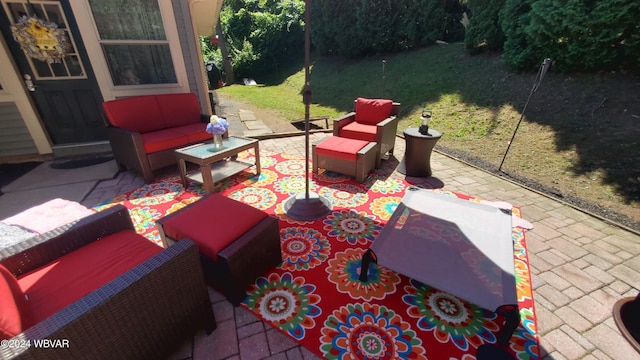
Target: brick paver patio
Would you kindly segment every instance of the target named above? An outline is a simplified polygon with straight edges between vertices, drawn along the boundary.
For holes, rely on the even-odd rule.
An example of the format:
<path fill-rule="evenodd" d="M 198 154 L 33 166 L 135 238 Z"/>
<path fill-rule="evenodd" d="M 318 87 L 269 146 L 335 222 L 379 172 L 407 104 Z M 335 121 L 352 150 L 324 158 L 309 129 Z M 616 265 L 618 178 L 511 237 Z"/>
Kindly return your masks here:
<path fill-rule="evenodd" d="M 447 190 L 457 191 L 487 199 L 505 201 L 521 207 L 523 217 L 533 223 L 535 229 L 525 232 L 532 275 L 542 359 L 566 360 L 623 360 L 640 359 L 640 355 L 621 336 L 612 318 L 612 306 L 620 297 L 635 296 L 640 285 L 640 235 L 573 208 L 568 205 L 439 153 L 435 152 L 432 157 L 433 178 L 408 180 L 412 182 L 441 181 Z M 317 359 L 315 355 L 260 321 L 243 307 L 234 308 L 219 294 L 211 289 L 212 304 L 218 321 L 218 329 L 209 337 L 200 332 L 169 359 Z M 142 178 L 124 171 L 116 179 L 100 183 L 82 203 L 91 206 L 143 184 Z M 290 154 L 304 155 L 304 136 L 260 140 L 260 149 Z M 404 139 L 398 138 L 395 153 L 399 159 L 404 152 Z M 327 135 L 314 133 L 311 137 L 312 142 Z M 383 161 L 383 166 L 391 166 L 389 162 Z"/>

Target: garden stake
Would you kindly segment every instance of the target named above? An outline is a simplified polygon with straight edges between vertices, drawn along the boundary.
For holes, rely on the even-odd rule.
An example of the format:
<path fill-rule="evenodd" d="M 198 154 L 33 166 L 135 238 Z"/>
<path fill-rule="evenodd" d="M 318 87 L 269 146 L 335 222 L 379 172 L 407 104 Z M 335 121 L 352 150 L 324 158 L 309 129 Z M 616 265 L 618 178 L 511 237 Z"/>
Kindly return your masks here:
<path fill-rule="evenodd" d="M 539 87 L 548 69 L 551 64 L 551 58 L 545 58 L 541 65 L 537 75 L 536 76 L 533 86 L 523 109 L 521 116 L 512 136 L 511 140 L 509 141 L 508 146 L 503 157 L 500 165 L 497 171 L 501 171 L 501 168 L 506 158 L 508 152 L 517 132 L 521 122 L 522 122 L 528 104 L 533 94 Z"/>

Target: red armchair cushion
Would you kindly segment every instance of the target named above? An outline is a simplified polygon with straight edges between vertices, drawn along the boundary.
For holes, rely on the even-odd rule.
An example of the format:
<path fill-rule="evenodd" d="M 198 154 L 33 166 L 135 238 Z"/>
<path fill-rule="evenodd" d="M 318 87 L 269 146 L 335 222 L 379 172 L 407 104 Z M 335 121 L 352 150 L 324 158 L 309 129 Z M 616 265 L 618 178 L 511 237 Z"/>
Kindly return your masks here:
<path fill-rule="evenodd" d="M 391 113 L 394 101 L 385 99 L 375 99 L 357 98 L 355 108 L 355 121 L 361 123 L 374 125 L 388 118 Z"/>
<path fill-rule="evenodd" d="M 163 224 L 163 230 L 168 237 L 177 240 L 188 238 L 196 243 L 200 253 L 214 261 L 218 261 L 218 252 L 246 233 L 257 224 L 268 216 L 266 213 L 244 203 L 231 199 L 219 194 L 214 194 L 190 205 L 190 207 L 179 214 L 168 219 Z"/>
<path fill-rule="evenodd" d="M 30 310 L 25 296 L 20 287 L 16 278 L 4 266 L 0 265 L 0 340 L 9 339 L 21 333 L 33 324 Z"/>
<path fill-rule="evenodd" d="M 316 146 L 315 150 L 318 155 L 327 156 L 333 158 L 351 161 L 357 161 L 357 153 L 369 143 L 366 141 L 358 140 L 347 138 L 333 136 L 326 139 Z"/>
<path fill-rule="evenodd" d="M 201 124 L 203 127 L 207 125 L 200 122 L 200 108 L 198 100 L 195 94 L 191 93 L 181 93 L 179 94 L 168 94 L 156 95 L 157 104 L 164 120 L 164 124 L 166 128 L 171 128 L 196 123 Z"/>
<path fill-rule="evenodd" d="M 22 290 L 28 297 L 31 312 L 35 321 L 39 322 L 45 319 L 143 262 L 164 249 L 131 230 L 123 230 L 86 245 L 61 257 L 54 262 L 26 274 L 17 280 Z"/>
<path fill-rule="evenodd" d="M 113 126 L 140 133 L 144 133 L 165 128 L 164 117 L 158 107 L 155 94 L 146 96 L 138 96 L 104 102 L 103 107 L 108 120 Z"/>
<path fill-rule="evenodd" d="M 340 131 L 340 136 L 348 138 L 361 140 L 369 142 L 376 142 L 376 139 L 378 127 L 376 125 L 372 125 L 364 124 L 356 122 L 352 122 L 344 126 Z"/>

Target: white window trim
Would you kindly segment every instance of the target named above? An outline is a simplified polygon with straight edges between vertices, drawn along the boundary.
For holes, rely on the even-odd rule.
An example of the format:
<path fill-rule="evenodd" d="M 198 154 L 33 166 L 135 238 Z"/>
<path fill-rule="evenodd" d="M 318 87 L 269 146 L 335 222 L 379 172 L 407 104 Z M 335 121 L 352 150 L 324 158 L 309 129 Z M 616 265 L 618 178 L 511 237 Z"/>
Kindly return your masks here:
<path fill-rule="evenodd" d="M 165 93 L 176 93 L 189 92 L 186 68 L 183 56 L 171 0 L 158 0 L 159 7 L 175 70 L 177 82 L 176 84 L 159 84 L 114 86 L 109 70 L 99 39 L 98 31 L 87 0 L 69 0 L 85 47 L 103 97 L 105 101 L 128 96 L 156 94 L 160 92 Z"/>

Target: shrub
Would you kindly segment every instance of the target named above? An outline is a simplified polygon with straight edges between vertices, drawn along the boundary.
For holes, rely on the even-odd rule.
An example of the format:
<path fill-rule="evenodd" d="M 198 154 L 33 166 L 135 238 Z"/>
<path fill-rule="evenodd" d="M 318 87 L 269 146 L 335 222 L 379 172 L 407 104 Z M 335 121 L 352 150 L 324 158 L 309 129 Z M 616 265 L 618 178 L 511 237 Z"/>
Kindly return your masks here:
<path fill-rule="evenodd" d="M 225 1 L 220 20 L 233 63 L 234 73 L 237 77 L 248 77 L 273 72 L 301 58 L 304 52 L 304 25 L 303 21 L 304 9 L 304 2 L 300 0 L 260 1 L 252 0 L 248 1 L 237 0 L 233 1 Z"/>
<path fill-rule="evenodd" d="M 471 13 L 466 31 L 465 39 L 465 46 L 468 52 L 473 54 L 483 51 L 499 51 L 503 49 L 505 37 L 500 25 L 499 16 L 500 10 L 505 6 L 505 0 L 470 0 L 467 6 Z"/>
<path fill-rule="evenodd" d="M 554 70 L 565 72 L 612 70 L 623 68 L 637 70 L 638 62 L 640 55 L 638 41 L 640 30 L 637 20 L 640 16 L 640 2 L 633 0 L 569 0 L 507 0 L 500 17 L 503 31 L 506 35 L 504 47 L 504 60 L 510 67 L 520 70 L 529 70 L 545 57 L 552 57 Z"/>
<path fill-rule="evenodd" d="M 436 40 L 459 41 L 464 38 L 464 28 L 460 22 L 464 9 L 458 0 L 422 0 L 316 0 L 311 3 L 311 29 L 313 43 L 317 50 L 325 54 L 336 54 L 348 57 L 354 57 L 376 53 L 393 52 L 418 48 L 435 43 Z"/>
<path fill-rule="evenodd" d="M 529 40 L 526 29 L 530 22 L 530 18 L 532 9 L 532 4 L 536 0 L 506 0 L 505 5 L 499 13 L 499 19 L 502 31 L 505 35 L 503 59 L 509 68 L 516 70 L 521 70 L 530 71 L 536 69 L 545 55 L 534 46 Z"/>
<path fill-rule="evenodd" d="M 467 6 L 458 0 L 446 0 L 444 18 L 444 29 L 443 40 L 449 42 L 455 42 L 464 41 L 466 33 L 466 29 L 462 22 L 464 13 L 468 11 Z"/>
<path fill-rule="evenodd" d="M 579 0 L 570 1 L 546 0 L 538 0 L 532 5 L 531 23 L 527 29 L 527 33 L 533 46 L 545 49 L 554 61 L 554 68 L 561 71 L 587 71 L 615 69 L 628 62 L 625 58 L 628 53 L 625 43 L 630 40 L 629 35 L 633 32 L 638 33 L 637 21 L 640 17 L 640 4 L 635 0 L 615 0 L 601 1 Z"/>

